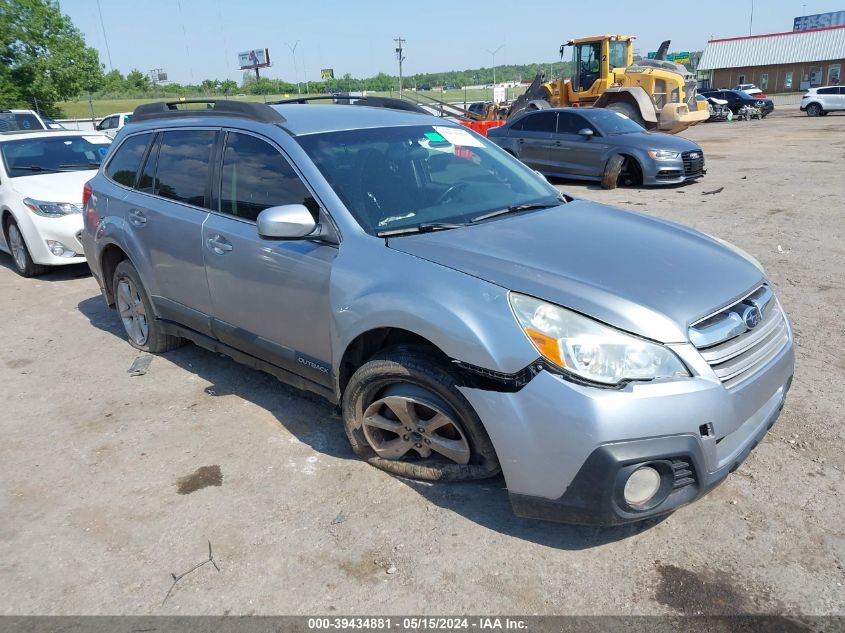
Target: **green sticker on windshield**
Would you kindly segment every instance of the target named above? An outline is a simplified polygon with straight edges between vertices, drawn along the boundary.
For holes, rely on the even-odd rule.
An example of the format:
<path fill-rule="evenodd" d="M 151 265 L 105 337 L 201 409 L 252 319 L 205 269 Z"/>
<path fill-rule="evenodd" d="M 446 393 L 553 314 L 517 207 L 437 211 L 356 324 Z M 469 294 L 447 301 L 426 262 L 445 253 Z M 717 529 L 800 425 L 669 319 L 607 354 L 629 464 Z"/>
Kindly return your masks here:
<path fill-rule="evenodd" d="M 443 136 L 436 132 L 428 132 L 423 135 L 433 142 L 446 142 L 446 140 Z"/>

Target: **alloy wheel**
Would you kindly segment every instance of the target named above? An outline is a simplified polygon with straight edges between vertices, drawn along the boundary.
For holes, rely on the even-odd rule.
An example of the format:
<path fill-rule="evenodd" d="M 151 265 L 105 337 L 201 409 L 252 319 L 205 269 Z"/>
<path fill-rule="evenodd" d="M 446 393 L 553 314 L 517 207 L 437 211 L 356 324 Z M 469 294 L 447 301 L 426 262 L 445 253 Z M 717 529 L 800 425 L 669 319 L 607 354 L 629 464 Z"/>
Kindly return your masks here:
<path fill-rule="evenodd" d="M 138 290 L 133 282 L 127 278 L 122 278 L 118 283 L 116 296 L 118 310 L 126 332 L 130 339 L 138 346 L 146 344 L 149 333 L 149 328 L 145 306 Z"/>
<path fill-rule="evenodd" d="M 20 271 L 25 271 L 27 264 L 27 254 L 25 245 L 21 234 L 16 224 L 12 223 L 8 228 L 9 245 L 11 253 L 16 265 Z"/>
<path fill-rule="evenodd" d="M 385 459 L 398 460 L 404 458 L 442 459 L 462 465 L 468 464 L 471 456 L 470 445 L 458 421 L 449 413 L 434 402 L 424 389 L 417 389 L 407 385 L 397 385 L 388 389 L 364 410 L 362 428 L 365 438 L 378 456 Z"/>

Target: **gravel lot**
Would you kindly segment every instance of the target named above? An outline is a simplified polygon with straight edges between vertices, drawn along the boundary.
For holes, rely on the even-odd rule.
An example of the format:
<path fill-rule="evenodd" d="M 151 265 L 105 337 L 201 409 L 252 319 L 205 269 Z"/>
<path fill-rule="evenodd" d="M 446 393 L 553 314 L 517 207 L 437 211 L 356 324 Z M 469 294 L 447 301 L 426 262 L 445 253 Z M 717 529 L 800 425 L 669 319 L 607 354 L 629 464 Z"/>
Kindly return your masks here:
<path fill-rule="evenodd" d="M 765 613 L 845 614 L 845 529 L 843 522 L 845 315 L 845 115 L 810 119 L 787 107 L 763 121 L 699 125 L 684 134 L 703 145 L 710 171 L 704 181 L 680 188 L 606 191 L 576 183 L 558 183 L 563 191 L 684 223 L 736 243 L 763 262 L 795 327 L 797 350 L 796 379 L 779 422 L 738 471 L 706 498 L 658 522 L 615 529 L 584 528 L 524 520 L 512 516 L 502 479 L 472 484 L 428 486 L 392 477 L 354 459 L 331 405 L 192 345 L 154 358 L 146 375 L 131 378 L 126 372 L 138 354 L 125 342 L 115 313 L 106 308 L 85 266 L 64 269 L 30 281 L 15 275 L 10 258 L 0 253 L 0 385 L 0 614 L 435 614 L 486 613 L 558 614 Z M 219 571 L 208 563 L 180 580 L 164 602 L 176 575 L 207 559 L 210 540 Z"/>

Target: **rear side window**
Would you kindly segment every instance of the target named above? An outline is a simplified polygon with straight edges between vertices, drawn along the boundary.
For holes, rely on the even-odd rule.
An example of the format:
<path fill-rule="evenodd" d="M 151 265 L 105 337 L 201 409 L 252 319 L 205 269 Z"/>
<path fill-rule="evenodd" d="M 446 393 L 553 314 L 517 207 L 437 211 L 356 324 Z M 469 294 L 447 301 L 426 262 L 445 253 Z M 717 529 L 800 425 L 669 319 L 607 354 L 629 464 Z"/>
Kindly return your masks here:
<path fill-rule="evenodd" d="M 128 187 L 134 187 L 135 178 L 152 135 L 148 133 L 134 136 L 127 138 L 116 151 L 105 171 L 106 176 L 116 182 Z"/>
<path fill-rule="evenodd" d="M 817 94 L 822 95 L 826 95 L 839 94 L 839 89 L 835 87 L 830 87 L 832 88 L 821 88 L 817 90 Z"/>
<path fill-rule="evenodd" d="M 161 135 L 153 188 L 153 192 L 162 197 L 200 207 L 205 206 L 205 196 L 209 175 L 209 166 L 217 132 L 210 130 L 176 130 L 165 132 Z M 148 183 L 139 183 L 139 188 Z"/>
<path fill-rule="evenodd" d="M 316 218 L 317 206 L 310 193 L 288 162 L 277 149 L 260 139 L 251 135 L 229 132 L 223 156 L 221 180 L 221 213 L 255 222 L 260 212 L 271 207 L 292 204 L 305 204 Z"/>

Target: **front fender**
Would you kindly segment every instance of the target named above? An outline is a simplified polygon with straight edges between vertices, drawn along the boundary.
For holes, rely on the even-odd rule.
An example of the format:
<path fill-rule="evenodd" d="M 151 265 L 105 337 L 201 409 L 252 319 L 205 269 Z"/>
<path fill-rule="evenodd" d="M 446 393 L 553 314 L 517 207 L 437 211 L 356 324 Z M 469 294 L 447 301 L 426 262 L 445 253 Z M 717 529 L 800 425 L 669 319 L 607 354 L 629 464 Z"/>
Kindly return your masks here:
<path fill-rule="evenodd" d="M 387 248 L 359 248 L 347 243 L 350 248 L 342 248 L 335 263 L 330 290 L 333 315 L 333 366 L 337 369 L 349 344 L 362 334 L 374 329 L 387 327 L 400 328 L 414 333 L 428 340 L 451 358 L 488 369 L 506 373 L 516 373 L 537 358 L 538 354 L 519 328 L 509 306 L 506 289 L 491 283 L 434 263 Z"/>

